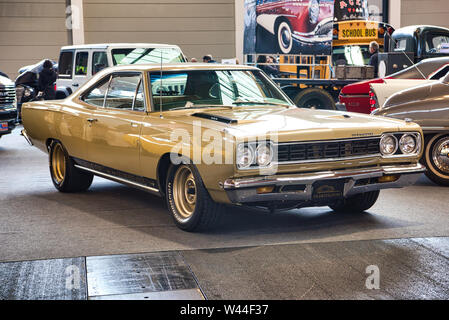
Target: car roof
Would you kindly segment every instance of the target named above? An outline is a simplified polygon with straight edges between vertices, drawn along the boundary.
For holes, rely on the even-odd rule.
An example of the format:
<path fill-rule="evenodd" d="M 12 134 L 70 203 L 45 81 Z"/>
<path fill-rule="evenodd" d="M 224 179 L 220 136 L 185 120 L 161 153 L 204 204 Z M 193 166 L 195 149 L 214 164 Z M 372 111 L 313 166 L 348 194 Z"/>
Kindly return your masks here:
<path fill-rule="evenodd" d="M 60 49 L 63 50 L 86 49 L 106 49 L 110 47 L 117 48 L 180 48 L 176 45 L 167 44 L 153 43 L 101 43 L 99 44 L 86 44 L 78 45 L 64 46 Z"/>
<path fill-rule="evenodd" d="M 258 70 L 258 68 L 250 66 L 244 65 L 232 65 L 228 64 L 208 63 L 172 63 L 168 64 L 162 64 L 162 72 L 166 71 L 199 70 Z M 117 72 L 122 71 L 161 71 L 161 64 L 135 64 L 133 65 L 120 65 L 104 69 L 105 73 Z"/>
<path fill-rule="evenodd" d="M 441 31 L 448 32 L 449 34 L 449 29 L 442 27 L 430 25 L 411 25 L 413 26 L 409 26 L 401 28 L 395 30 L 393 34 L 393 38 L 398 39 L 396 38 L 407 37 L 413 37 L 416 31 L 431 31 L 429 30 L 436 31 Z"/>

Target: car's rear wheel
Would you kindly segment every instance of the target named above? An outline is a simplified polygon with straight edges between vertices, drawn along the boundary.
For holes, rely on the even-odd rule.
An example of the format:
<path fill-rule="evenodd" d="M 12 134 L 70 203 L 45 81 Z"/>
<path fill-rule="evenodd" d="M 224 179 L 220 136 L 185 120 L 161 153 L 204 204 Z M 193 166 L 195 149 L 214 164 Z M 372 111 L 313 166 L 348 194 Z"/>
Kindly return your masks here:
<path fill-rule="evenodd" d="M 371 208 L 376 202 L 379 196 L 380 192 L 379 190 L 375 191 L 369 192 L 359 194 L 339 201 L 333 205 L 329 205 L 331 209 L 338 213 L 360 213 L 365 211 Z"/>
<path fill-rule="evenodd" d="M 93 174 L 77 169 L 74 165 L 73 159 L 71 159 L 61 142 L 57 141 L 53 141 L 50 146 L 49 159 L 50 172 L 53 184 L 59 192 L 79 192 L 87 190 L 92 183 L 93 178 Z"/>
<path fill-rule="evenodd" d="M 170 166 L 167 177 L 166 192 L 167 205 L 176 225 L 180 228 L 186 231 L 197 231 L 209 229 L 217 226 L 223 211 L 223 206 L 213 201 L 205 187 L 198 171 L 194 165 L 188 164 L 176 165 Z"/>
<path fill-rule="evenodd" d="M 336 110 L 336 105 L 334 100 L 332 96 L 327 92 L 321 89 L 315 88 L 309 88 L 303 90 L 299 93 L 298 93 L 294 99 L 296 105 L 301 108 L 309 108 L 331 110 Z"/>
<path fill-rule="evenodd" d="M 441 134 L 432 136 L 426 138 L 425 148 L 425 152 L 422 160 L 427 168 L 426 174 L 429 179 L 438 184 L 445 186 L 449 186 L 449 134 Z"/>

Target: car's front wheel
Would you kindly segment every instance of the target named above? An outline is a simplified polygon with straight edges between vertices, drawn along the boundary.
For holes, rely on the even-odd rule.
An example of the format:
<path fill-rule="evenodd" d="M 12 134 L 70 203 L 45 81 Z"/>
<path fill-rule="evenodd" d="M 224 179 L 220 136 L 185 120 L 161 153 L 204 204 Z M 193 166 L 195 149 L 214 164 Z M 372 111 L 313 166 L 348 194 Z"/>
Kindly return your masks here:
<path fill-rule="evenodd" d="M 61 142 L 57 141 L 53 141 L 50 145 L 49 149 L 49 164 L 52 181 L 57 190 L 61 192 L 79 192 L 87 190 L 92 183 L 93 178 L 93 174 L 76 168 L 72 158 L 71 159 Z"/>
<path fill-rule="evenodd" d="M 360 213 L 365 211 L 371 208 L 376 202 L 379 196 L 380 191 L 378 190 L 376 191 L 368 192 L 355 195 L 344 199 L 339 201 L 333 205 L 329 205 L 331 209 L 338 213 Z"/>
<path fill-rule="evenodd" d="M 449 186 L 449 134 L 440 134 L 426 138 L 425 152 L 423 157 L 423 161 L 428 170 L 427 170 L 426 174 L 429 179 L 438 184 L 446 186 Z"/>
<path fill-rule="evenodd" d="M 183 164 L 179 165 L 173 165 L 169 168 L 166 187 L 166 198 L 168 208 L 177 226 L 186 231 L 197 231 L 210 229 L 217 225 L 223 212 L 223 206 L 213 201 L 205 187 L 198 171 L 194 165 L 188 164 Z"/>

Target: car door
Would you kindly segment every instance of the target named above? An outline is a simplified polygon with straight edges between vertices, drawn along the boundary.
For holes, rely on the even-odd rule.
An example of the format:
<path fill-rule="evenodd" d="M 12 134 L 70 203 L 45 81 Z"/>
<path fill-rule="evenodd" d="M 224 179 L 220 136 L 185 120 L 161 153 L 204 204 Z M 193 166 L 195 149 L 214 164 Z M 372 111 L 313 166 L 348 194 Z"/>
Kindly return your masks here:
<path fill-rule="evenodd" d="M 92 118 L 89 120 L 90 124 L 87 130 L 90 140 L 88 146 L 88 157 L 90 161 L 108 168 L 137 175 L 140 173 L 139 153 L 140 143 L 140 133 L 143 119 L 145 115 L 145 102 L 143 90 L 142 74 L 139 72 L 118 72 L 113 74 L 110 79 L 103 106 L 95 109 L 92 113 Z"/>
<path fill-rule="evenodd" d="M 85 83 L 88 79 L 89 54 L 89 50 L 85 50 L 81 51 L 77 51 L 75 56 L 75 60 L 73 74 L 73 80 L 71 84 L 72 93 L 79 89 L 79 87 Z"/>

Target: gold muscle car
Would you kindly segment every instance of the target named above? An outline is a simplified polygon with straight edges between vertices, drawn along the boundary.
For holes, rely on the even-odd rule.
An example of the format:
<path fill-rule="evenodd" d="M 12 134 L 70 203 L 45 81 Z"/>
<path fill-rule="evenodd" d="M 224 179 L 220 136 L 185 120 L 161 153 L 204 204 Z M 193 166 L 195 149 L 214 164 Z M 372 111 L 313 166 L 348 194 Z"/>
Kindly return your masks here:
<path fill-rule="evenodd" d="M 287 96 L 260 70 L 252 67 L 211 64 L 174 64 L 161 67 L 153 65 L 120 66 L 103 70 L 65 100 L 27 103 L 23 108 L 23 134 L 29 143 L 49 154 L 50 174 L 55 187 L 62 192 L 78 192 L 88 189 L 96 175 L 148 191 L 165 198 L 174 221 L 181 229 L 191 231 L 209 228 L 216 224 L 226 204 L 264 207 L 272 210 L 327 205 L 337 212 L 362 212 L 374 205 L 381 189 L 401 187 L 412 184 L 425 169 L 419 162 L 422 151 L 422 131 L 418 125 L 405 121 L 337 111 L 313 110 L 297 108 Z"/>

